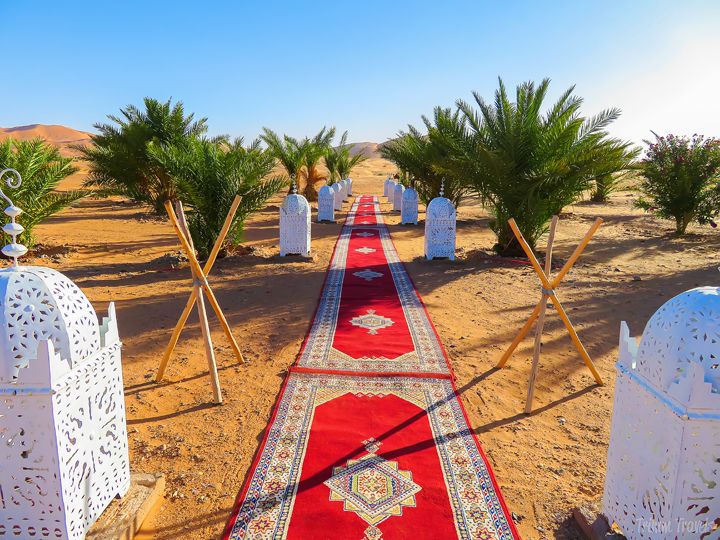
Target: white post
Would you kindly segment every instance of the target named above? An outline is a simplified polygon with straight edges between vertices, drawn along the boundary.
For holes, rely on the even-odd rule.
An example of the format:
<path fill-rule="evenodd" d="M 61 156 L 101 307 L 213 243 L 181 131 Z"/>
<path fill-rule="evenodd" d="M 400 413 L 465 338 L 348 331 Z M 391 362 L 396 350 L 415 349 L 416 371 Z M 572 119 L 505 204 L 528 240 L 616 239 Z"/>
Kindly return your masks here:
<path fill-rule="evenodd" d="M 416 225 L 418 222 L 418 193 L 414 188 L 410 187 L 405 189 L 402 195 L 401 214 L 401 224 L 411 224 Z"/>
<path fill-rule="evenodd" d="M 320 188 L 318 195 L 318 216 L 317 218 L 318 222 L 335 222 L 334 212 L 335 202 L 335 195 L 331 186 L 325 185 Z"/>
<path fill-rule="evenodd" d="M 285 198 L 280 209 L 280 256 L 285 256 L 291 254 L 298 254 L 306 257 L 309 256 L 311 247 L 311 212 L 309 204 L 305 197 L 296 193 L 292 193 Z"/>
<path fill-rule="evenodd" d="M 711 534 L 720 515 L 720 375 L 717 369 L 720 345 L 720 287 L 700 287 L 681 294 L 671 299 L 654 314 L 645 328 L 639 347 L 624 321 L 621 326 L 619 355 L 603 503 L 603 511 L 609 523 L 616 522 L 628 540 L 645 539 L 659 540 L 713 538 L 717 533 Z"/>
<path fill-rule="evenodd" d="M 456 211 L 450 200 L 441 196 L 431 200 L 426 210 L 425 231 L 425 255 L 428 260 L 436 258 L 448 258 L 453 261 L 455 257 L 456 233 Z"/>
<path fill-rule="evenodd" d="M 53 269 L 22 265 L 0 270 L 0 320 L 0 490 L 0 537 L 4 538 L 80 540 L 114 497 L 124 495 L 130 486 L 129 463 L 120 345 L 114 307 L 110 305 L 108 317 L 100 324 L 92 306 L 81 290 L 67 277 Z M 27 250 L 13 238 L 9 251 L 19 258 Z M 13 220 L 22 212 L 11 203 L 4 211 Z M 17 174 L 17 181 L 8 182 L 9 187 L 18 187 L 22 181 Z M 18 227 L 10 227 L 16 235 L 22 232 Z"/>
<path fill-rule="evenodd" d="M 401 211 L 402 203 L 402 199 L 403 193 L 405 189 L 403 185 L 399 183 L 396 183 L 393 189 L 393 199 L 392 197 L 393 205 L 393 211 Z"/>

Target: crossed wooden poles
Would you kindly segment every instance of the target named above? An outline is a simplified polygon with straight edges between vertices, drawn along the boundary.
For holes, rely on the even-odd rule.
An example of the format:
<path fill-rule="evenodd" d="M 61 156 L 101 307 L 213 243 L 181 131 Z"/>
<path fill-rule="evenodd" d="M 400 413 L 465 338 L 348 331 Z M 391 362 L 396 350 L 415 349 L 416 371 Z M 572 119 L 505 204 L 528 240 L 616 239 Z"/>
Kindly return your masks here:
<path fill-rule="evenodd" d="M 176 325 L 159 367 L 155 381 L 160 382 L 163 378 L 167 365 L 192 309 L 196 303 L 204 342 L 215 402 L 222 403 L 222 397 L 213 347 L 204 299 L 205 295 L 216 314 L 224 331 L 239 362 L 244 364 L 244 359 L 236 341 L 233 336 L 227 321 L 208 282 L 207 277 L 213 266 L 231 226 L 234 216 L 242 198 L 237 194 L 227 215 L 222 229 L 216 240 L 204 267 L 201 267 L 196 257 L 193 243 L 190 235 L 182 205 L 179 201 L 176 203 L 178 214 L 177 217 L 170 201 L 165 201 L 165 207 L 172 225 L 189 260 L 193 276 L 193 288 L 185 307 Z"/>
<path fill-rule="evenodd" d="M 525 409 L 525 414 L 531 412 L 539 361 L 541 342 L 547 304 L 549 299 L 558 313 L 570 336 L 572 341 L 598 385 L 602 386 L 603 382 L 556 294 L 556 290 L 565 276 L 571 269 L 603 222 L 600 218 L 596 220 L 560 271 L 552 281 L 550 277 L 553 244 L 558 217 L 554 216 L 552 220 L 549 232 L 544 271 L 527 242 L 518 228 L 514 219 L 509 219 L 509 224 L 522 248 L 526 254 L 541 282 L 541 298 L 527 321 L 500 360 L 497 367 L 502 369 L 514 351 L 530 330 L 533 324 L 537 319 L 533 358 Z"/>

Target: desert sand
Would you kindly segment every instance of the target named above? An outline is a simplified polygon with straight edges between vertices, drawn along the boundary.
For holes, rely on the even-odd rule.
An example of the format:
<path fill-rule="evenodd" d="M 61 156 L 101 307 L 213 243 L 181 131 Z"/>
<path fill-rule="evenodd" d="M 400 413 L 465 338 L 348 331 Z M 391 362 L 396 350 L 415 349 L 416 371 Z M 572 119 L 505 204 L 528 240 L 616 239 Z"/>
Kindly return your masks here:
<path fill-rule="evenodd" d="M 602 496 L 620 321 L 626 320 L 637 336 L 652 313 L 672 296 L 697 285 L 720 285 L 720 236 L 716 230 L 694 226 L 683 240 L 671 237 L 671 225 L 632 208 L 633 193 L 617 193 L 607 205 L 581 203 L 565 209 L 557 235 L 555 254 L 558 265 L 565 260 L 597 215 L 606 221 L 558 293 L 607 385 L 596 386 L 553 311 L 548 314 L 533 415 L 523 415 L 533 338 L 528 337 L 503 370 L 492 369 L 540 297 L 537 279 L 529 267 L 490 256 L 494 239 L 485 210 L 473 201 L 458 210 L 458 260 L 428 262 L 423 259 L 423 226 L 399 226 L 399 216 L 385 203 L 382 207 L 398 250 L 420 292 L 448 352 L 471 424 L 480 439 L 523 538 L 575 538 L 570 516 L 571 507 Z M 214 407 L 199 328 L 194 315 L 180 342 L 163 383 L 153 383 L 158 363 L 190 288 L 190 269 L 176 257 L 179 247 L 168 222 L 150 215 L 147 209 L 121 200 L 87 200 L 48 221 L 36 230 L 47 255 L 30 261 L 56 268 L 75 280 L 102 314 L 111 300 L 117 305 L 121 335 L 132 470 L 167 474 L 166 498 L 146 525 L 147 539 L 218 539 L 266 426 L 282 382 L 311 321 L 340 225 L 313 224 L 312 260 L 278 257 L 278 211 L 279 195 L 248 221 L 242 251 L 218 261 L 210 279 L 248 362 L 238 366 L 216 320 L 210 320 L 225 403 Z M 382 194 L 382 182 L 394 165 L 374 157 L 360 165 L 353 174 L 355 193 Z"/>

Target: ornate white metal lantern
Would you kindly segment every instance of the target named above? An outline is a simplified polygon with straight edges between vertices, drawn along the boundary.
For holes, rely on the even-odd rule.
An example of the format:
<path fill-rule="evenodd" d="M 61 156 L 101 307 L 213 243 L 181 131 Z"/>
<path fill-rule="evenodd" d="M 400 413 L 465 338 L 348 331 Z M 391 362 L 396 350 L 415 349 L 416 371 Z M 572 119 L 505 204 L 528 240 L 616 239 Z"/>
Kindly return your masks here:
<path fill-rule="evenodd" d="M 334 214 L 335 198 L 334 190 L 329 185 L 323 185 L 318 192 L 318 216 L 317 218 L 318 222 L 334 222 L 335 220 Z"/>
<path fill-rule="evenodd" d="M 340 181 L 342 197 L 344 201 L 348 200 L 349 196 L 348 185 L 348 183 L 346 179 L 344 179 Z"/>
<path fill-rule="evenodd" d="M 337 211 L 342 211 L 343 197 L 341 187 L 337 182 L 330 187 L 333 189 L 334 197 L 334 203 L 335 207 L 333 208 Z"/>
<path fill-rule="evenodd" d="M 296 193 L 296 188 L 293 181 L 293 186 L 292 193 L 285 198 L 280 209 L 280 256 L 285 256 L 291 254 L 298 254 L 304 256 L 309 256 L 311 245 L 311 211 L 309 203 L 305 197 Z"/>
<path fill-rule="evenodd" d="M 108 316 L 101 325 L 88 299 L 72 281 L 53 269 L 17 265 L 17 258 L 27 251 L 15 238 L 23 229 L 14 219 L 21 213 L 0 190 L 0 194 L 11 204 L 5 211 L 12 221 L 2 229 L 13 237 L 13 242 L 2 251 L 15 259 L 13 266 L 0 270 L 0 355 L 0 538 L 22 538 L 83 539 L 88 529 L 115 496 L 124 496 L 130 485 L 128 449 L 121 363 L 121 344 L 119 340 L 114 305 L 110 304 Z M 18 174 L 15 180 L 7 184 L 13 188 L 21 182 Z"/>
<path fill-rule="evenodd" d="M 720 287 L 700 287 L 681 294 L 668 301 L 649 320 L 639 345 L 631 338 L 625 321 L 621 324 L 620 346 L 603 506 L 603 510 L 609 522 L 616 522 L 628 539 L 676 539 L 717 538 L 717 532 L 713 532 L 720 515 Z"/>
<path fill-rule="evenodd" d="M 352 197 L 353 193 L 352 189 L 353 179 L 348 177 L 346 180 L 348 186 L 347 193 L 349 197 Z"/>
<path fill-rule="evenodd" d="M 451 201 L 444 197 L 444 180 L 441 185 L 439 196 L 431 200 L 426 209 L 425 234 L 425 255 L 428 260 L 436 258 L 448 258 L 453 261 L 455 257 L 456 235 L 456 211 Z"/>
<path fill-rule="evenodd" d="M 384 182 L 383 194 L 388 200 L 392 200 L 393 194 L 394 194 L 392 190 L 393 188 L 394 190 L 394 182 L 391 176 L 389 175 L 387 179 Z"/>
<path fill-rule="evenodd" d="M 402 193 L 401 216 L 401 224 L 418 224 L 418 193 L 414 188 L 409 187 Z"/>
<path fill-rule="evenodd" d="M 405 189 L 403 185 L 397 182 L 393 189 L 393 211 L 401 211 L 403 193 Z"/>

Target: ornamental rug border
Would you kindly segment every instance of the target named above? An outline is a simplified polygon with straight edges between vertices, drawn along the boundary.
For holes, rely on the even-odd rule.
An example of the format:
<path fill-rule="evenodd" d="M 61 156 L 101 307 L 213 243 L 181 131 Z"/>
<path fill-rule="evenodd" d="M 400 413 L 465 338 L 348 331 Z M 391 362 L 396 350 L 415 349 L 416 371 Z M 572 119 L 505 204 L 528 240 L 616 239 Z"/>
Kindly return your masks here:
<path fill-rule="evenodd" d="M 377 197 L 373 196 L 372 202 L 378 225 L 353 224 L 361 196 L 357 196 L 338 239 L 316 313 L 304 347 L 295 364 L 301 368 L 367 373 L 405 373 L 434 374 L 450 376 L 451 372 L 438 338 L 424 306 L 411 280 L 394 247 L 389 230 L 383 222 Z M 379 234 L 385 258 L 388 264 L 415 350 L 394 359 L 381 357 L 373 358 L 364 357 L 356 359 L 332 347 L 336 330 L 350 239 L 353 231 L 364 229 L 376 230 Z"/>
<path fill-rule="evenodd" d="M 454 527 L 460 540 L 474 540 L 478 538 L 514 539 L 515 528 L 508 520 L 504 505 L 486 459 L 469 427 L 461 404 L 452 381 L 448 379 L 404 377 L 363 377 L 355 375 L 333 375 L 314 373 L 290 373 L 277 403 L 274 417 L 266 434 L 261 453 L 257 456 L 233 514 L 224 538 L 230 540 L 276 540 L 285 538 L 289 526 L 316 407 L 348 393 L 373 396 L 395 395 L 414 404 L 427 412 L 453 515 Z"/>

